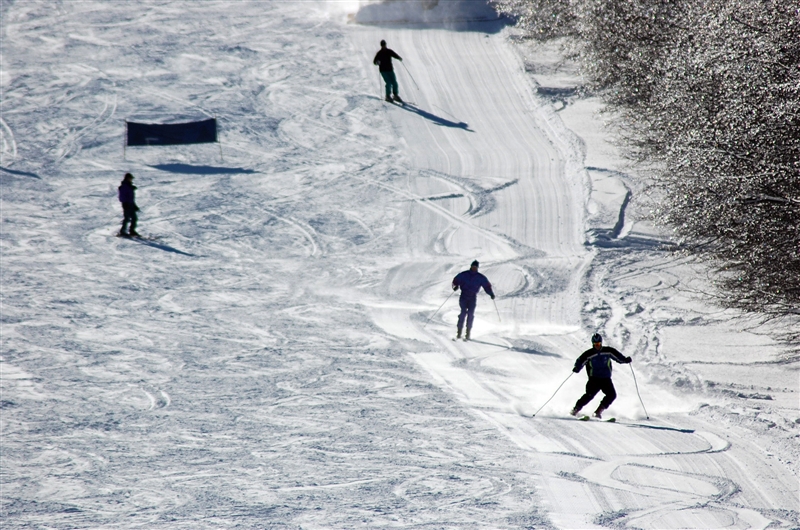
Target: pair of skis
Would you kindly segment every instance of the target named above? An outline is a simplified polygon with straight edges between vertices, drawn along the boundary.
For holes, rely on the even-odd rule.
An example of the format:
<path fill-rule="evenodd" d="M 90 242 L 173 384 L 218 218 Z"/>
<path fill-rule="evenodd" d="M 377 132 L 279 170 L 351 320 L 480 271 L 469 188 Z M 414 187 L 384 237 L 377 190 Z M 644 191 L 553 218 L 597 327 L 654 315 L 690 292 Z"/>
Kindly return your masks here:
<path fill-rule="evenodd" d="M 136 240 L 147 241 L 156 241 L 160 239 L 159 237 L 155 236 L 131 235 L 125 235 L 117 233 L 115 236 L 124 239 Z"/>
<path fill-rule="evenodd" d="M 612 417 L 607 419 L 597 418 L 597 421 L 601 421 L 611 423 L 615 423 L 616 421 L 616 417 Z M 592 420 L 591 416 L 586 415 L 584 415 L 576 418 L 580 421 L 588 421 Z"/>

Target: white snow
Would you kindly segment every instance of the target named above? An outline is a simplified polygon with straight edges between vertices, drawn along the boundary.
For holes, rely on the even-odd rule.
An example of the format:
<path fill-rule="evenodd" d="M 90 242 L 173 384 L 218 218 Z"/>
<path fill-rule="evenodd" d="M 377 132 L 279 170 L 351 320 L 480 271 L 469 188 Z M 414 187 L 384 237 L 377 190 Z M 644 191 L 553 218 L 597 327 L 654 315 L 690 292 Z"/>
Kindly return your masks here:
<path fill-rule="evenodd" d="M 711 289 L 707 271 L 659 249 L 661 237 L 634 208 L 642 184 L 616 153 L 596 100 L 575 95 L 580 79 L 556 47 L 526 44 L 482 2 L 132 2 L 2 2 L 1 133 L 2 297 L 0 380 L 0 509 L 4 528 L 601 528 L 795 528 L 798 520 L 799 363 L 769 338 L 768 330 L 704 302 L 699 293 Z M 572 364 L 596 329 L 635 363 L 615 366 L 616 401 L 608 412 L 621 423 L 577 422 L 565 414 L 583 391 L 585 374 L 571 375 Z M 123 149 L 124 120 L 173 122 L 217 116 L 222 145 Z M 453 342 L 458 305 L 449 281 L 475 258 L 497 289 L 496 304 L 481 294 L 471 343 Z M 135 175 L 143 241 L 115 238 L 121 216 L 115 188 L 127 170 Z M 383 88 L 372 59 L 382 38 L 405 59 L 395 65 L 406 108 L 382 102 Z"/>

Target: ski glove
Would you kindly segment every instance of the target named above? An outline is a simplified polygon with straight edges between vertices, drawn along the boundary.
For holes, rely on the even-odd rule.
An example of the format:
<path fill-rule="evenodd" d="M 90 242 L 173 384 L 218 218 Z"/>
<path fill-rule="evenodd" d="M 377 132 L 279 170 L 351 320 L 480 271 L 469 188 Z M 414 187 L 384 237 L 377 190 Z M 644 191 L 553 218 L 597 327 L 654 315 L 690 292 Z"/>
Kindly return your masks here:
<path fill-rule="evenodd" d="M 632 362 L 632 358 L 629 356 L 625 358 L 625 363 L 628 364 Z"/>
<path fill-rule="evenodd" d="M 573 372 L 575 373 L 579 373 L 581 370 L 582 366 L 576 366 L 573 368 Z"/>
<path fill-rule="evenodd" d="M 494 300 L 495 299 L 495 295 L 491 295 L 491 299 Z"/>
<path fill-rule="evenodd" d="M 453 285 L 453 291 L 457 291 L 458 290 L 458 286 L 457 285 Z"/>

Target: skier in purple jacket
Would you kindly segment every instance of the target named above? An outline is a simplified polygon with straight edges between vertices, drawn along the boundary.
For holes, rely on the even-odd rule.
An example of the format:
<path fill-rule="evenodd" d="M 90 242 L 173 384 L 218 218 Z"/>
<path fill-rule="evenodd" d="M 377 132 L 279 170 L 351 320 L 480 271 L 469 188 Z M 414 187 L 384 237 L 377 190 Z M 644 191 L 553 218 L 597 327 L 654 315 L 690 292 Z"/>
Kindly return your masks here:
<path fill-rule="evenodd" d="M 474 318 L 474 313 L 477 301 L 477 296 L 481 288 L 494 300 L 496 295 L 493 292 L 491 284 L 486 276 L 478 272 L 479 262 L 476 260 L 471 263 L 470 269 L 460 273 L 453 279 L 452 286 L 454 291 L 461 289 L 461 293 L 459 301 L 461 310 L 458 318 L 457 329 L 457 338 L 461 338 L 463 326 L 466 318 L 466 333 L 463 340 L 469 340 Z"/>
<path fill-rule="evenodd" d="M 138 218 L 137 213 L 139 209 L 135 202 L 135 190 L 137 189 L 133 184 L 133 175 L 130 173 L 126 173 L 118 189 L 118 197 L 123 209 L 123 218 L 121 230 L 118 235 L 122 237 L 138 237 L 139 235 L 136 231 L 136 227 Z M 130 222 L 130 230 L 127 229 Z"/>

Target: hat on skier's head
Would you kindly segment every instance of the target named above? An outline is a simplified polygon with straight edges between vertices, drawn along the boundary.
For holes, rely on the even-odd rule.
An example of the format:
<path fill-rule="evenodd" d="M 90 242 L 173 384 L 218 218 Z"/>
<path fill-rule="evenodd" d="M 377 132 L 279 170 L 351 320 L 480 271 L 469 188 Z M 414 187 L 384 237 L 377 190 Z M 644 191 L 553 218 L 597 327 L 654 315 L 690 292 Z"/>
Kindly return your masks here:
<path fill-rule="evenodd" d="M 386 42 L 385 40 L 381 40 L 380 43 L 381 46 L 386 46 Z"/>
<path fill-rule="evenodd" d="M 592 343 L 602 343 L 602 337 L 599 333 L 595 333 L 592 337 L 591 339 Z"/>
<path fill-rule="evenodd" d="M 475 267 L 478 268 L 479 266 L 479 262 L 476 260 L 475 260 L 471 263 L 471 267 Z"/>
<path fill-rule="evenodd" d="M 126 173 L 124 176 L 124 180 L 131 180 L 135 177 L 130 173 Z"/>

